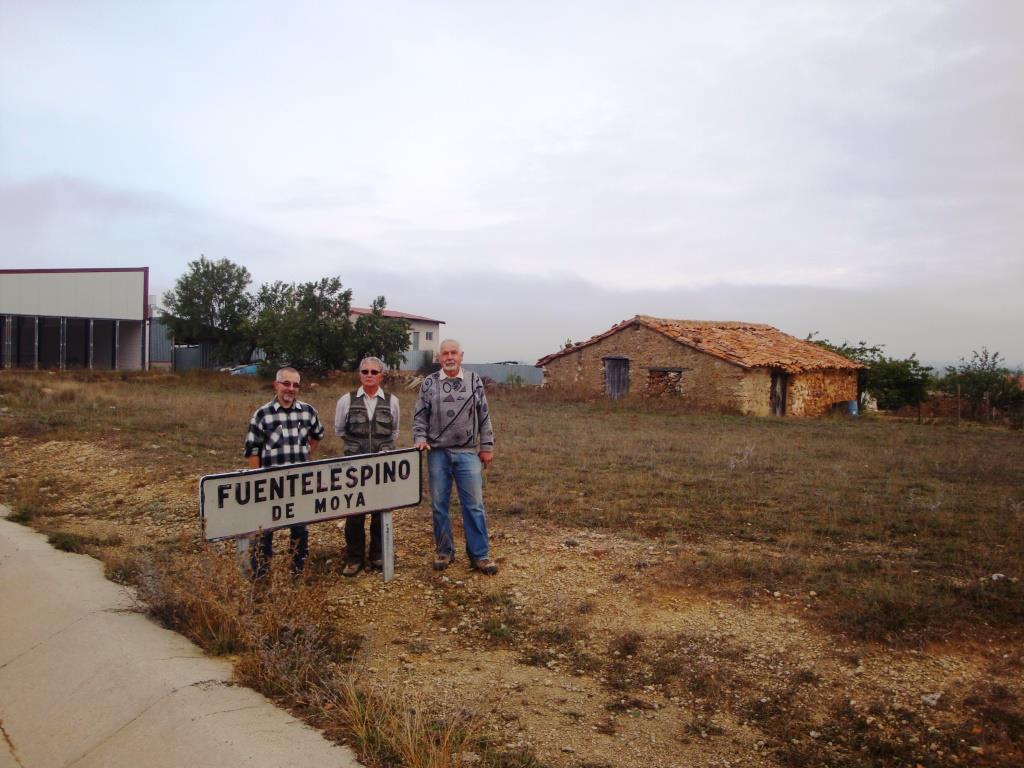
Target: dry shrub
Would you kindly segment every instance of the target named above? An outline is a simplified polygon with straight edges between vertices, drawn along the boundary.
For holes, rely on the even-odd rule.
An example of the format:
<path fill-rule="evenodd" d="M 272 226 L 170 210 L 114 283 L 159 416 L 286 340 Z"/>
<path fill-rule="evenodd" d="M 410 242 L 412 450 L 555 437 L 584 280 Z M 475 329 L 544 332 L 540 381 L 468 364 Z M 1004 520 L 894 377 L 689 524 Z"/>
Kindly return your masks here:
<path fill-rule="evenodd" d="M 138 550 L 108 565 L 108 573 L 113 567 L 120 580 L 133 584 L 145 610 L 160 623 L 185 635 L 208 651 L 216 654 L 233 653 L 252 647 L 254 643 L 254 588 L 242 578 L 231 557 L 196 551 L 186 543 L 182 541 L 178 551 L 156 551 Z"/>
<path fill-rule="evenodd" d="M 487 750 L 478 740 L 483 722 L 478 715 L 454 704 L 413 698 L 400 685 L 349 675 L 328 681 L 320 689 L 321 699 L 319 703 L 321 710 L 334 713 L 333 723 L 326 724 L 328 732 L 340 726 L 358 752 L 362 761 L 374 766 L 400 765 L 406 768 L 454 768 L 463 764 L 464 755 Z"/>
<path fill-rule="evenodd" d="M 16 486 L 13 504 L 13 513 L 7 518 L 14 522 L 28 524 L 34 519 L 45 514 L 48 510 L 49 506 L 44 489 L 48 486 L 44 479 L 32 477 L 22 480 Z"/>
<path fill-rule="evenodd" d="M 284 704 L 331 737 L 353 745 L 365 765 L 413 768 L 454 768 L 470 750 L 481 754 L 481 766 L 532 765 L 528 760 L 509 764 L 482 733 L 484 719 L 469 709 L 442 702 L 410 699 L 402 686 L 370 679 L 357 673 L 367 662 L 359 650 L 373 640 L 340 632 L 323 589 L 293 580 L 286 568 L 272 569 L 269 580 L 254 584 L 241 574 L 232 551 L 217 551 L 194 541 L 182 540 L 175 549 L 160 551 L 142 549 L 110 556 L 107 567 L 134 585 L 145 610 L 163 625 L 181 632 L 210 652 L 239 654 L 234 668 L 239 681 Z"/>
<path fill-rule="evenodd" d="M 62 551 L 80 554 L 93 554 L 97 552 L 98 548 L 118 546 L 123 542 L 118 535 L 104 538 L 67 531 L 55 531 L 48 534 L 48 541 L 53 547 Z"/>

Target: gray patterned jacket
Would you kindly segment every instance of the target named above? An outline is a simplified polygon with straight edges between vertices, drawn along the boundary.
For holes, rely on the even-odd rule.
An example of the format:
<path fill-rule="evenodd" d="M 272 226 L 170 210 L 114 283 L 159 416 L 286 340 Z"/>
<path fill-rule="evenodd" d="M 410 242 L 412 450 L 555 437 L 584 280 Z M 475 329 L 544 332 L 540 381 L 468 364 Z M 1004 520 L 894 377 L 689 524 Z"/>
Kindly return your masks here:
<path fill-rule="evenodd" d="M 463 369 L 464 379 L 446 377 L 441 370 L 427 376 L 421 384 L 414 412 L 412 432 L 414 444 L 425 440 L 431 448 L 439 447 L 457 451 L 493 451 L 494 437 L 485 390 L 480 376 L 474 372 Z"/>

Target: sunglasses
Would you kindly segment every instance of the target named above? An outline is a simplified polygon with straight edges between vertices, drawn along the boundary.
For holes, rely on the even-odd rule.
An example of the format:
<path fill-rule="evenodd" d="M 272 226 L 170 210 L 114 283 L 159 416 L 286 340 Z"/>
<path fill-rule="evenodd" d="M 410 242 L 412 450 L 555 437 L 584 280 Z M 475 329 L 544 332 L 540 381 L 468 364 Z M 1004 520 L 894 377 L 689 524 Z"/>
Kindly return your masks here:
<path fill-rule="evenodd" d="M 382 372 L 379 370 L 363 369 L 359 372 L 364 375 L 378 375 Z"/>
<path fill-rule="evenodd" d="M 300 389 L 301 384 L 288 381 L 278 381 L 277 383 L 286 388 Z"/>

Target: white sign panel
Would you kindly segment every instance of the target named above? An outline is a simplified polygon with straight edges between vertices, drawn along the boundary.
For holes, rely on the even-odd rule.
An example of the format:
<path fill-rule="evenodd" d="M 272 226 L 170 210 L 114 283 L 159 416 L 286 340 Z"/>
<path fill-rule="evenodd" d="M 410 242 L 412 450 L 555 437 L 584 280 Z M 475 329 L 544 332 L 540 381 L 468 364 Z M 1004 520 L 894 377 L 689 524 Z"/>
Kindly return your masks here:
<path fill-rule="evenodd" d="M 356 514 L 418 505 L 421 499 L 421 453 L 416 448 L 397 451 L 230 472 L 205 476 L 200 480 L 200 512 L 207 541 L 234 538 L 298 524 L 316 523 Z"/>

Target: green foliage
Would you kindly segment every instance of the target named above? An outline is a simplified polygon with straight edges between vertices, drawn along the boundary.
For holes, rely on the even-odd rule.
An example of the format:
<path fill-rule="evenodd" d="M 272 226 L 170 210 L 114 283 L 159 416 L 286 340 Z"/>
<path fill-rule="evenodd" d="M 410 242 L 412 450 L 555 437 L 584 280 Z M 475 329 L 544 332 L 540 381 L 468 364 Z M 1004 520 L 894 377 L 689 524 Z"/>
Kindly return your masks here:
<path fill-rule="evenodd" d="M 885 345 L 869 345 L 863 341 L 859 341 L 855 346 L 844 340 L 841 344 L 836 344 L 826 339 L 816 339 L 817 332 L 812 332 L 805 339 L 818 346 L 832 351 L 854 361 L 868 366 L 883 358 L 882 351 Z"/>
<path fill-rule="evenodd" d="M 1024 402 L 1024 396 L 1020 384 L 1021 372 L 1011 370 L 1003 364 L 1004 360 L 999 352 L 989 352 L 985 346 L 979 351 L 973 351 L 970 361 L 961 358 L 959 365 L 947 367 L 946 374 L 941 383 L 943 389 L 951 394 L 958 394 L 970 403 L 975 413 L 983 411 L 986 417 L 991 416 L 991 408 L 1005 411 L 1020 407 Z"/>
<path fill-rule="evenodd" d="M 255 347 L 251 324 L 252 298 L 247 292 L 251 277 L 247 269 L 224 259 L 213 261 L 202 257 L 198 260 L 190 262 L 186 273 L 179 277 L 173 289 L 164 294 L 165 307 L 170 314 L 166 321 L 177 344 L 194 344 L 207 343 L 212 345 L 212 356 L 219 362 L 236 362 L 240 360 L 249 360 Z"/>
<path fill-rule="evenodd" d="M 384 296 L 378 296 L 372 304 L 371 313 L 357 318 L 354 328 L 351 363 L 354 368 L 365 356 L 375 356 L 380 358 L 391 368 L 400 368 L 403 361 L 403 354 L 410 346 L 409 332 L 410 324 L 407 320 L 382 316 L 386 303 Z"/>
<path fill-rule="evenodd" d="M 812 338 L 817 334 L 813 333 L 806 338 L 811 342 L 866 366 L 858 372 L 858 395 L 868 392 L 877 399 L 879 407 L 884 410 L 894 410 L 906 405 L 918 405 L 927 399 L 932 369 L 921 365 L 914 354 L 905 359 L 890 358 L 883 354 L 884 345 L 870 345 L 863 341 L 853 345 L 845 341 L 838 345 L 824 339 Z"/>
<path fill-rule="evenodd" d="M 895 410 L 905 405 L 915 406 L 925 401 L 928 396 L 928 389 L 932 379 L 932 368 L 920 365 L 914 354 L 903 360 L 883 357 L 874 362 L 867 370 L 866 387 L 877 399 L 879 408 L 886 410 Z"/>
<path fill-rule="evenodd" d="M 409 323 L 403 319 L 384 318 L 385 297 L 380 295 L 373 303 L 372 314 L 360 317 L 354 325 L 350 319 L 352 291 L 343 288 L 340 278 L 332 277 L 301 283 L 276 282 L 262 285 L 254 296 L 247 292 L 251 279 L 248 270 L 225 259 L 214 262 L 203 257 L 189 264 L 189 270 L 176 281 L 175 289 L 165 293 L 164 301 L 171 315 L 166 321 L 178 344 L 211 344 L 213 360 L 222 363 L 250 360 L 257 347 L 263 350 L 271 367 L 285 361 L 301 368 L 338 369 L 354 367 L 364 355 L 380 356 L 390 367 L 400 367 L 403 353 L 409 348 Z"/>
<path fill-rule="evenodd" d="M 271 361 L 291 363 L 301 368 L 335 369 L 344 367 L 350 356 L 350 345 L 352 338 L 352 327 L 349 317 L 352 290 L 343 290 L 340 278 L 334 277 L 312 282 L 290 284 L 279 281 L 261 286 L 255 302 L 257 309 L 255 325 L 259 344 Z"/>

